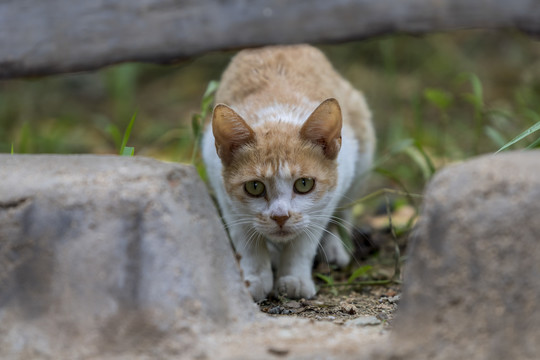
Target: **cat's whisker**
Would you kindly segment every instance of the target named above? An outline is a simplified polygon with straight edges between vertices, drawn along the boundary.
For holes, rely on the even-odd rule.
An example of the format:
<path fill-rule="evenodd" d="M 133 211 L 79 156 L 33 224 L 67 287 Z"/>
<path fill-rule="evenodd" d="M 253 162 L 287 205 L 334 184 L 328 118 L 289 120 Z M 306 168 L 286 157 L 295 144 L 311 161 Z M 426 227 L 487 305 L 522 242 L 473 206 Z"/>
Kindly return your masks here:
<path fill-rule="evenodd" d="M 316 215 L 311 215 L 312 218 L 320 220 L 328 220 L 329 223 L 343 226 L 353 228 L 354 224 L 348 221 L 336 216 L 333 216 L 329 217 L 325 215 L 318 215 L 314 214 Z"/>
<path fill-rule="evenodd" d="M 224 227 L 225 229 L 229 231 L 232 228 L 237 226 L 241 226 L 246 225 L 251 223 L 248 221 L 244 222 L 240 222 L 232 224 L 226 224 Z"/>
<path fill-rule="evenodd" d="M 249 247 L 253 245 L 254 241 L 256 246 L 256 242 L 260 240 L 260 237 L 257 231 L 254 227 L 250 227 L 247 232 L 245 241 L 243 243 L 243 250 L 245 250 Z"/>
<path fill-rule="evenodd" d="M 228 222 L 225 218 L 224 222 L 225 222 L 227 227 L 229 227 L 240 224 L 252 223 L 253 221 L 252 217 L 247 216 L 243 216 L 241 217 L 233 218 L 233 220 L 229 221 Z"/>
<path fill-rule="evenodd" d="M 344 227 L 347 231 L 352 231 L 356 226 L 355 224 L 340 217 L 335 215 L 330 216 L 329 218 L 325 215 L 314 213 L 316 214 L 311 214 L 311 217 L 315 219 L 324 220 L 328 219 L 328 224 L 333 224 Z"/>
<path fill-rule="evenodd" d="M 305 228 L 304 231 L 310 241 L 314 241 L 317 242 L 317 246 L 320 250 L 322 254 L 324 257 L 324 261 L 329 264 L 329 260 L 325 250 L 321 243 L 321 239 L 317 239 L 315 235 L 316 234 L 313 234 L 309 228 Z"/>

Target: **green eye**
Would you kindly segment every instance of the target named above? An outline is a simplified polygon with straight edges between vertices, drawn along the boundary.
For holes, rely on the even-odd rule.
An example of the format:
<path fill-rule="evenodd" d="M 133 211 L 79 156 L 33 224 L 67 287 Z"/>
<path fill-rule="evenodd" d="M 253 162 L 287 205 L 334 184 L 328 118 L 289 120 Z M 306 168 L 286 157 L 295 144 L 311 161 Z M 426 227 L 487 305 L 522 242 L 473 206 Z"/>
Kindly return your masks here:
<path fill-rule="evenodd" d="M 299 194 L 306 194 L 310 192 L 314 187 L 315 183 L 315 180 L 311 178 L 300 178 L 295 181 L 294 186 L 294 191 Z"/>
<path fill-rule="evenodd" d="M 244 184 L 244 189 L 249 195 L 257 197 L 263 196 L 265 192 L 265 186 L 262 182 L 254 180 L 253 181 L 249 181 Z"/>

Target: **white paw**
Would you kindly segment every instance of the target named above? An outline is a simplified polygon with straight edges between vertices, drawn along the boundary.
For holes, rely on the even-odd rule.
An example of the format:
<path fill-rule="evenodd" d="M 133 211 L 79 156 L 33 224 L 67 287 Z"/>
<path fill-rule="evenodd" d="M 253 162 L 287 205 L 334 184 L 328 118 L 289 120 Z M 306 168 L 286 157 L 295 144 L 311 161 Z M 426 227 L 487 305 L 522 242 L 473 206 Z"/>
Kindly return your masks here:
<path fill-rule="evenodd" d="M 313 297 L 316 293 L 315 285 L 311 278 L 302 278 L 290 275 L 282 277 L 278 279 L 276 286 L 276 290 L 277 294 L 287 296 L 285 297 L 297 299 L 303 298 L 308 299 Z"/>
<path fill-rule="evenodd" d="M 272 283 L 272 278 L 268 279 L 263 279 L 262 277 L 252 276 L 248 276 L 244 281 L 249 291 L 255 302 L 261 301 L 261 300 L 265 299 L 272 289 L 273 284 Z"/>
<path fill-rule="evenodd" d="M 345 267 L 349 264 L 350 260 L 350 256 L 340 239 L 334 236 L 325 236 L 321 241 L 320 247 L 318 251 L 318 259 L 322 261 L 327 262 L 330 264 L 334 264 L 341 268 Z"/>

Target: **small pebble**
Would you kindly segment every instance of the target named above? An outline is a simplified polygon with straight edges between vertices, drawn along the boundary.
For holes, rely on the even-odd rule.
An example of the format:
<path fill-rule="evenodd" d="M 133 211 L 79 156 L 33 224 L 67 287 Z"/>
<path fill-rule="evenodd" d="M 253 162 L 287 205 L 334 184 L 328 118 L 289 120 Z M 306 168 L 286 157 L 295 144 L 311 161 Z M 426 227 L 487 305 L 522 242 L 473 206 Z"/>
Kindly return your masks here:
<path fill-rule="evenodd" d="M 299 302 L 292 300 L 294 301 L 289 301 L 284 304 L 286 307 L 294 309 L 300 308 L 300 306 L 301 306 Z"/>
<path fill-rule="evenodd" d="M 393 304 L 398 303 L 401 297 L 401 294 L 399 294 L 392 297 L 383 296 L 379 299 L 379 303 L 387 302 Z"/>
<path fill-rule="evenodd" d="M 292 310 L 286 309 L 280 306 L 276 306 L 271 308 L 266 312 L 269 314 L 277 315 L 278 314 L 287 315 L 292 314 L 295 312 Z"/>
<path fill-rule="evenodd" d="M 352 304 L 345 302 L 341 302 L 340 305 L 340 310 L 348 314 L 353 315 L 357 313 L 358 311 L 357 307 L 353 304 Z"/>

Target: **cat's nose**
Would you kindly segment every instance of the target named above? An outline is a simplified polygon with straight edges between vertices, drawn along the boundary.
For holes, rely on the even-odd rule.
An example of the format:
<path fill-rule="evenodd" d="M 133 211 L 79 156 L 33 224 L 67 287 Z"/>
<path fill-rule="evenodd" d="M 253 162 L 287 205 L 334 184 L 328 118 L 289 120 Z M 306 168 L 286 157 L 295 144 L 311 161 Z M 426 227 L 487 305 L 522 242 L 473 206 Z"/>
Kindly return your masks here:
<path fill-rule="evenodd" d="M 290 216 L 288 215 L 272 215 L 270 218 L 276 222 L 280 227 L 284 227 L 283 226 L 287 220 L 288 220 Z"/>

